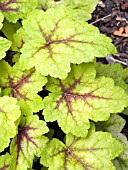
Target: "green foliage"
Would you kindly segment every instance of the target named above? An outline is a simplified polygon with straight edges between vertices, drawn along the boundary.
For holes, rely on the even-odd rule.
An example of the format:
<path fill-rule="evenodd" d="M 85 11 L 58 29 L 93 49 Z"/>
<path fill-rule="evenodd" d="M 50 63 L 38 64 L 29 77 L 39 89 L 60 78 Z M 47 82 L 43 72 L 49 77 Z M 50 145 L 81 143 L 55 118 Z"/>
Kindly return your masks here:
<path fill-rule="evenodd" d="M 62 0 L 58 1 L 50 0 L 39 0 L 39 8 L 47 10 L 47 9 L 51 8 L 58 9 L 56 8 L 64 9 L 64 7 L 67 11 L 67 12 L 72 10 L 72 14 L 71 14 L 68 16 L 78 20 L 82 20 L 86 21 L 90 19 L 91 18 L 91 14 L 94 10 L 98 2 L 98 0 L 87 0 L 89 1 L 83 0 Z"/>
<path fill-rule="evenodd" d="M 2 75 L 0 78 L 0 86 L 2 87 L 2 91 L 1 93 L 2 95 L 6 95 L 14 97 L 18 100 L 18 103 L 21 109 L 24 114 L 28 114 L 30 113 L 37 112 L 42 109 L 42 99 L 37 93 L 42 90 L 42 86 L 44 86 L 45 85 L 47 81 L 46 77 L 45 77 L 41 75 L 34 69 L 32 69 L 28 71 L 22 71 L 18 62 L 12 67 L 6 62 L 5 61 L 1 61 L 0 64 L 0 72 L 3 74 L 4 71 L 4 78 Z"/>
<path fill-rule="evenodd" d="M 1 0 L 0 3 L 0 67 L 0 156 L 0 170 L 34 170 L 34 164 L 40 160 L 42 166 L 38 169 L 47 170 L 104 170 L 128 170 L 128 143 L 126 138 L 121 132 L 126 122 L 117 113 L 123 113 L 128 114 L 128 69 L 123 69 L 120 64 L 106 65 L 96 63 L 96 57 L 104 57 L 108 54 L 112 54 L 117 52 L 115 46 L 111 43 L 111 39 L 101 34 L 98 29 L 85 21 L 89 20 L 98 0 L 62 0 L 58 1 L 50 0 L 42 0 L 38 2 L 38 0 Z"/>
<path fill-rule="evenodd" d="M 36 0 L 2 0 L 0 4 L 0 9 L 3 13 L 7 20 L 10 22 L 17 23 L 15 22 L 19 19 L 21 19 L 25 18 L 28 13 L 32 10 L 34 10 L 37 6 L 38 8 L 38 1 Z"/>
<path fill-rule="evenodd" d="M 128 92 L 128 68 L 123 69 L 123 67 L 119 64 L 115 64 L 107 65 L 99 63 L 95 63 L 95 67 L 97 71 L 97 77 L 103 76 L 107 77 L 111 77 L 114 81 L 115 85 L 119 86 L 124 89 L 127 94 Z M 124 109 L 123 113 L 127 115 L 128 115 L 128 107 Z"/>
<path fill-rule="evenodd" d="M 0 11 L 0 30 L 2 28 L 3 24 L 2 23 L 4 19 L 4 17 L 2 13 Z"/>
<path fill-rule="evenodd" d="M 11 158 L 12 159 L 10 155 L 8 153 L 5 155 L 0 156 L 0 169 L 3 170 L 8 170 L 8 168 L 11 162 Z"/>
<path fill-rule="evenodd" d="M 20 51 L 21 51 L 20 64 L 23 69 L 29 69 L 35 66 L 36 70 L 43 75 L 47 76 L 48 74 L 53 77 L 58 77 L 62 79 L 66 78 L 67 74 L 70 70 L 70 63 L 75 63 L 79 64 L 83 62 L 90 62 L 94 60 L 95 56 L 100 57 L 105 57 L 109 53 L 116 53 L 115 47 L 111 44 L 111 40 L 103 35 L 99 34 L 98 29 L 82 21 L 75 21 L 67 16 L 67 10 L 61 9 L 50 9 L 46 12 L 38 10 L 34 11 L 29 15 L 27 19 L 23 21 L 23 28 L 30 38 L 30 40 L 24 44 Z M 33 22 L 33 18 L 35 18 L 34 20 Z M 45 68 L 44 66 L 45 63 Z"/>
<path fill-rule="evenodd" d="M 17 104 L 17 100 L 11 97 L 5 96 L 4 97 L 0 97 L 0 133 L 1 131 L 0 136 L 0 152 L 4 150 L 9 144 L 10 142 L 10 138 L 12 138 L 16 135 L 17 131 L 17 127 L 15 123 L 18 118 L 20 117 L 21 113 L 18 105 Z"/>
<path fill-rule="evenodd" d="M 111 77 L 114 81 L 115 85 L 122 87 L 128 94 L 128 68 L 123 69 L 122 65 L 118 64 L 119 63 L 109 65 L 107 64 L 95 63 L 95 65 L 97 72 L 97 77 L 103 76 L 107 77 Z"/>
<path fill-rule="evenodd" d="M 88 133 L 87 129 L 89 129 L 89 119 L 94 121 L 103 120 L 108 120 L 110 113 L 114 113 L 121 112 L 127 105 L 128 97 L 121 88 L 114 86 L 114 81 L 110 78 L 101 77 L 99 78 L 95 78 L 96 72 L 92 63 L 87 64 L 73 65 L 71 71 L 68 76 L 65 80 L 56 79 L 50 77 L 47 84 L 46 89 L 52 92 L 44 100 L 44 109 L 43 114 L 46 121 L 53 121 L 57 120 L 59 125 L 65 133 L 71 133 L 77 136 L 85 137 Z"/>
<path fill-rule="evenodd" d="M 125 124 L 125 120 L 118 115 L 111 115 L 110 119 L 108 121 L 104 122 L 98 122 L 96 125 L 96 129 L 99 131 L 103 131 L 111 133 L 113 137 L 120 141 L 122 144 L 123 148 L 123 152 L 117 157 L 113 160 L 114 165 L 115 165 L 117 170 L 127 170 L 128 166 L 128 142 L 126 136 L 125 136 L 119 132 L 123 131 L 122 130 Z"/>
<path fill-rule="evenodd" d="M 0 60 L 6 56 L 6 51 L 10 48 L 11 44 L 12 43 L 8 40 L 2 37 L 0 37 Z"/>
<path fill-rule="evenodd" d="M 22 117 L 22 119 L 18 127 L 18 134 L 12 141 L 10 149 L 10 152 L 13 157 L 12 162 L 9 169 L 12 170 L 16 169 L 21 170 L 29 168 L 32 168 L 33 160 L 35 156 L 36 156 L 40 157 L 42 148 L 43 148 L 48 140 L 46 137 L 42 136 L 44 134 L 48 132 L 48 129 L 45 122 L 41 120 L 39 120 L 38 116 L 34 115 L 32 116 Z"/>
<path fill-rule="evenodd" d="M 110 134 L 109 133 L 99 132 L 95 132 L 91 134 L 90 134 L 85 138 L 79 138 L 72 136 L 74 135 L 68 134 L 66 136 L 66 144 L 64 144 L 58 140 L 56 139 L 51 140 L 43 150 L 43 152 L 41 158 L 41 163 L 46 166 L 49 167 L 49 170 L 60 170 L 71 169 L 75 170 L 79 169 L 81 170 L 88 169 L 93 170 L 98 169 L 107 170 L 107 169 L 111 170 L 115 170 L 115 168 L 110 160 L 114 158 L 119 155 L 119 154 L 122 150 L 122 146 L 121 145 L 116 139 L 112 138 Z M 114 145 L 115 147 L 112 146 Z"/>
<path fill-rule="evenodd" d="M 3 26 L 1 31 L 3 32 L 6 37 L 7 38 L 11 41 L 13 41 L 13 35 L 16 31 L 16 30 L 20 28 L 20 26 L 21 26 L 19 22 L 15 23 L 11 23 L 7 20 L 5 19 L 3 23 Z"/>

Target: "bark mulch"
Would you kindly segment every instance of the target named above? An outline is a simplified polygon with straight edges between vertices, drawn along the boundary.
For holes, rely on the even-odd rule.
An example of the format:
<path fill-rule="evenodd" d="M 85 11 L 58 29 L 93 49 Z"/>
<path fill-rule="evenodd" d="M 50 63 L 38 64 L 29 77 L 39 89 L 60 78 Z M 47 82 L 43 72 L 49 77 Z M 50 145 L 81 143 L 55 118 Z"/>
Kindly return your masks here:
<path fill-rule="evenodd" d="M 121 63 L 124 67 L 127 67 L 128 63 L 128 0 L 99 0 L 98 6 L 97 6 L 95 10 L 92 14 L 92 19 L 88 22 L 99 28 L 100 32 L 107 35 L 107 36 L 111 37 L 114 44 L 117 48 L 118 52 L 118 54 L 106 56 L 108 57 L 106 58 L 108 63 L 112 63 L 117 62 Z M 122 36 L 114 35 L 114 31 L 118 31 L 118 33 L 120 28 L 122 32 Z"/>
<path fill-rule="evenodd" d="M 128 67 L 128 0 L 99 0 L 98 6 L 97 6 L 95 10 L 92 14 L 92 19 L 88 22 L 99 28 L 100 32 L 107 35 L 107 36 L 111 37 L 113 43 L 116 47 L 118 51 L 118 54 L 113 55 L 109 55 L 105 58 L 107 59 L 98 59 L 99 62 L 106 63 L 110 63 L 108 64 L 115 63 L 120 63 L 122 64 L 124 68 Z M 119 114 L 126 120 L 126 123 L 122 131 L 122 133 L 126 135 L 128 139 L 128 115 Z M 121 35 L 115 35 L 114 34 L 115 31 L 119 34 L 119 31 Z"/>

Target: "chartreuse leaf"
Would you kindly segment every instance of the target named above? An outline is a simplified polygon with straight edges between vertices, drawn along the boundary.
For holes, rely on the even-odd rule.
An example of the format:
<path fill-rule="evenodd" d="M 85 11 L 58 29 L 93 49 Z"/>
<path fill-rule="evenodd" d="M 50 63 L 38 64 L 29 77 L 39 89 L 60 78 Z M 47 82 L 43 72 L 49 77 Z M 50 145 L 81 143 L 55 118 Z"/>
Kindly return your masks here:
<path fill-rule="evenodd" d="M 18 127 L 18 132 L 17 136 L 13 139 L 11 145 L 10 152 L 13 157 L 11 165 L 9 170 L 27 170 L 28 168 L 32 168 L 33 160 L 35 156 L 40 157 L 42 148 L 45 146 L 46 142 L 48 142 L 48 138 L 47 138 L 42 135 L 48 132 L 48 127 L 47 127 L 45 122 L 39 119 L 37 115 L 33 115 L 31 116 L 22 117 L 20 124 Z"/>
<path fill-rule="evenodd" d="M 112 163 L 111 160 L 118 156 L 121 152 L 122 150 L 122 146 L 119 141 L 115 140 L 117 139 L 112 138 L 111 134 L 103 132 L 94 132 L 93 134 L 89 135 L 85 138 L 78 138 L 70 134 L 66 134 L 66 144 L 63 143 L 57 139 L 54 138 L 52 141 L 48 142 L 47 146 L 42 150 L 41 160 L 40 161 L 44 166 L 49 167 L 49 170 L 79 170 L 77 169 L 84 170 L 86 169 L 91 170 L 116 170 L 116 169 Z"/>
<path fill-rule="evenodd" d="M 3 25 L 2 21 L 3 23 L 4 17 L 4 16 L 1 12 L 0 10 L 0 29 L 1 29 Z"/>
<path fill-rule="evenodd" d="M 97 77 L 103 76 L 108 77 L 109 77 L 113 78 L 115 85 L 122 87 L 125 91 L 127 94 L 128 92 L 128 68 L 123 69 L 122 65 L 118 63 L 114 64 L 107 64 L 95 63 L 95 67 L 97 71 Z M 124 109 L 123 113 L 127 115 L 128 113 L 128 107 Z"/>
<path fill-rule="evenodd" d="M 6 56 L 6 51 L 10 48 L 11 44 L 11 41 L 8 40 L 2 37 L 0 37 L 0 60 Z"/>
<path fill-rule="evenodd" d="M 11 161 L 12 158 L 10 154 L 9 156 L 8 152 L 7 154 L 0 156 L 0 170 L 9 170 L 9 168 Z"/>
<path fill-rule="evenodd" d="M 20 62 L 22 69 L 29 69 L 35 66 L 36 70 L 43 75 L 49 75 L 53 77 L 58 77 L 62 79 L 66 78 L 67 74 L 70 70 L 70 63 L 75 63 L 79 64 L 83 62 L 88 62 L 93 61 L 95 57 L 105 57 L 109 53 L 116 53 L 116 48 L 111 43 L 111 39 L 106 37 L 105 35 L 100 34 L 97 28 L 85 22 L 81 21 L 75 21 L 67 16 L 67 11 L 61 8 L 62 9 L 50 9 L 45 12 L 41 10 L 37 10 L 30 13 L 27 19 L 23 21 L 23 27 L 25 31 L 31 38 L 28 42 L 24 44 L 22 49 L 20 50 L 22 54 L 21 53 Z M 73 12 L 69 10 L 70 14 Z"/>
<path fill-rule="evenodd" d="M 63 8 L 61 9 L 66 8 L 67 10 L 67 11 L 72 9 L 73 10 L 73 14 L 75 14 L 72 16 L 71 14 L 70 16 L 71 18 L 75 15 L 75 19 L 83 19 L 85 21 L 89 20 L 91 18 L 91 14 L 94 10 L 97 4 L 98 4 L 98 0 L 69 0 L 71 1 L 67 0 L 62 0 L 58 1 L 50 0 L 39 0 L 39 8 L 41 8 L 45 10 L 49 8 Z"/>
<path fill-rule="evenodd" d="M 17 104 L 17 100 L 14 98 L 6 96 L 2 97 L 0 97 L 0 152 L 1 152 L 8 146 L 10 142 L 10 138 L 12 138 L 16 135 L 17 131 L 17 126 L 15 124 L 16 120 L 20 117 L 21 113 L 18 105 Z"/>
<path fill-rule="evenodd" d="M 113 160 L 114 165 L 116 166 L 116 170 L 127 170 L 128 168 L 128 143 L 127 139 L 124 135 L 120 133 L 122 130 L 124 126 L 126 121 L 120 116 L 118 115 L 111 115 L 110 119 L 108 121 L 100 122 L 96 123 L 96 130 L 101 131 L 103 131 L 111 133 L 113 137 L 120 141 L 122 144 L 123 148 L 123 152 L 117 157 Z"/>
<path fill-rule="evenodd" d="M 128 81 L 127 83 L 128 77 L 128 68 L 123 69 L 122 65 L 118 63 L 114 64 L 109 64 L 95 63 L 95 67 L 97 71 L 97 77 L 103 76 L 108 77 L 109 77 L 113 78 L 115 85 L 122 87 L 128 94 Z"/>
<path fill-rule="evenodd" d="M 19 28 L 15 34 L 13 34 L 13 37 L 11 49 L 14 51 L 20 52 L 20 50 L 27 41 L 31 39 L 30 38 L 23 29 L 24 28 L 20 28 L 20 30 Z"/>
<path fill-rule="evenodd" d="M 7 20 L 5 19 L 3 23 L 3 25 L 2 30 L 1 30 L 8 39 L 8 40 L 13 41 L 13 35 L 16 31 L 16 30 L 20 28 L 21 24 L 19 22 L 15 23 L 11 23 Z"/>
<path fill-rule="evenodd" d="M 41 75 L 34 69 L 32 69 L 28 71 L 22 71 L 21 66 L 20 68 L 19 63 L 16 64 L 12 67 L 4 61 L 1 61 L 0 64 L 0 72 L 4 72 L 4 76 L 0 77 L 0 85 L 2 88 L 2 95 L 8 95 L 14 97 L 18 100 L 18 103 L 24 115 L 26 112 L 27 114 L 35 112 L 37 112 L 42 109 L 42 99 L 37 93 L 42 90 L 42 87 L 46 84 L 47 80 L 46 77 L 45 77 Z"/>
<path fill-rule="evenodd" d="M 25 18 L 27 14 L 38 6 L 38 1 L 36 0 L 2 0 L 0 3 L 0 9 L 3 13 L 7 20 L 10 22 L 17 23 L 15 22 L 19 19 L 21 19 Z"/>
<path fill-rule="evenodd" d="M 121 112 L 127 105 L 128 95 L 124 93 L 123 89 L 117 86 L 114 86 L 114 81 L 110 78 L 101 77 L 96 79 L 96 72 L 92 63 L 87 63 L 89 64 L 72 65 L 72 69 L 68 76 L 65 80 L 56 79 L 50 77 L 46 89 L 53 93 L 43 99 L 44 105 L 44 109 L 43 113 L 44 117 L 47 122 L 51 122 L 57 120 L 59 125 L 66 134 L 70 132 L 75 135 L 83 137 L 87 135 L 90 124 L 89 119 L 96 121 L 101 120 L 99 121 L 108 120 L 110 113 L 114 113 Z"/>

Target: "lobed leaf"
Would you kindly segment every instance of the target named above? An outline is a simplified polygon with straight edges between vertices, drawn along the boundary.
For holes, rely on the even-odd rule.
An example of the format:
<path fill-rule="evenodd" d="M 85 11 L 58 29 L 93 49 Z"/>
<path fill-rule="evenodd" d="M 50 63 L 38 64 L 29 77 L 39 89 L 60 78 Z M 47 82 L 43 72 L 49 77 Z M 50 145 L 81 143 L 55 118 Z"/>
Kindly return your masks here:
<path fill-rule="evenodd" d="M 40 73 L 45 76 L 49 75 L 53 77 L 58 77 L 62 79 L 66 78 L 67 75 L 70 71 L 70 63 L 75 63 L 79 64 L 83 62 L 89 62 L 93 61 L 95 57 L 105 57 L 109 53 L 116 53 L 116 48 L 111 43 L 111 39 L 106 37 L 105 35 L 100 34 L 97 28 L 82 21 L 75 21 L 69 17 L 65 9 L 50 9 L 45 12 L 38 10 L 30 13 L 27 19 L 23 21 L 23 28 L 25 32 L 31 39 L 23 45 L 23 48 L 21 48 L 20 64 L 23 69 L 29 69 L 35 66 L 36 70 Z M 68 13 L 73 13 L 69 9 Z"/>
<path fill-rule="evenodd" d="M 111 161 L 114 158 L 119 155 L 122 150 L 122 145 L 108 133 L 102 132 L 94 132 L 94 133 L 90 135 L 85 138 L 78 138 L 70 134 L 66 134 L 66 144 L 64 144 L 60 141 L 58 139 L 54 139 L 48 143 L 46 147 L 44 148 L 43 149 L 40 162 L 45 166 L 50 168 L 48 169 L 50 170 L 79 170 L 77 169 L 83 170 L 87 169 L 88 170 L 101 170 L 99 169 L 106 170 L 116 170 Z"/>
<path fill-rule="evenodd" d="M 127 170 L 128 168 L 128 141 L 126 137 L 127 136 L 122 135 L 124 134 L 119 133 L 115 138 L 121 142 L 123 146 L 123 152 L 117 157 L 113 160 L 113 162 L 116 168 L 116 170 Z"/>
<path fill-rule="evenodd" d="M 127 170 L 128 168 L 128 142 L 126 136 L 125 136 L 119 132 L 123 131 L 122 130 L 124 126 L 126 121 L 120 116 L 118 115 L 111 115 L 110 119 L 109 120 L 105 122 L 106 121 L 102 122 L 98 122 L 96 125 L 96 129 L 99 131 L 103 131 L 111 133 L 113 137 L 117 139 L 122 144 L 123 148 L 123 152 L 121 152 L 119 156 L 114 159 L 113 162 L 116 168 L 116 170 Z"/>
<path fill-rule="evenodd" d="M 14 98 L 6 96 L 2 97 L 0 97 L 0 152 L 1 152 L 8 146 L 10 142 L 10 138 L 12 138 L 16 135 L 17 131 L 17 127 L 15 123 L 18 118 L 20 117 L 21 113 L 18 105 L 17 104 L 17 100 Z"/>
<path fill-rule="evenodd" d="M 38 1 L 36 0 L 2 0 L 0 4 L 0 9 L 3 13 L 7 20 L 10 22 L 16 23 L 18 19 L 22 19 L 27 17 L 25 16 L 31 11 L 35 9 L 38 5 Z"/>
<path fill-rule="evenodd" d="M 92 63 L 87 63 L 89 64 L 72 65 L 72 69 L 68 76 L 65 80 L 56 79 L 50 77 L 47 86 L 46 84 L 46 89 L 52 92 L 43 100 L 44 106 L 43 114 L 46 121 L 51 122 L 57 120 L 59 125 L 66 134 L 70 132 L 76 136 L 86 137 L 90 124 L 89 119 L 97 122 L 98 121 L 108 120 L 110 113 L 114 113 L 121 112 L 127 105 L 128 96 L 125 94 L 123 89 L 117 86 L 114 86 L 114 81 L 110 78 L 101 77 L 96 79 L 96 72 Z"/>
<path fill-rule="evenodd" d="M 128 81 L 127 83 L 128 77 L 128 68 L 123 69 L 122 65 L 118 63 L 112 64 L 107 64 L 95 63 L 95 67 L 97 71 L 97 77 L 103 76 L 107 77 L 111 77 L 114 81 L 115 85 L 122 87 L 128 94 Z"/>
<path fill-rule="evenodd" d="M 78 20 L 82 20 L 81 19 L 85 21 L 89 20 L 91 18 L 91 14 L 94 10 L 97 4 L 98 4 L 98 0 L 69 0 L 71 1 L 67 0 L 62 0 L 58 1 L 52 0 L 39 0 L 39 8 L 46 10 L 50 8 L 59 8 L 63 9 L 64 7 L 68 12 L 68 10 L 72 10 L 73 14 L 69 16 L 72 17 Z"/>
<path fill-rule="evenodd" d="M 0 37 L 0 60 L 6 56 L 6 51 L 10 48 L 11 44 L 11 41 L 8 40 L 2 37 Z"/>
<path fill-rule="evenodd" d="M 126 122 L 121 116 L 117 115 L 114 115 L 112 113 L 109 119 L 109 120 L 101 122 L 98 122 L 94 125 L 96 125 L 96 130 L 101 131 L 110 132 L 113 136 L 114 137 L 118 135 L 116 134 L 119 134 L 122 130 Z"/>
<path fill-rule="evenodd" d="M 12 157 L 7 153 L 4 155 L 0 156 L 0 170 L 9 170 L 9 168 L 11 161 Z"/>
<path fill-rule="evenodd" d="M 13 39 L 13 35 L 16 31 L 18 29 L 22 26 L 21 25 L 19 22 L 15 23 L 11 23 L 5 19 L 3 23 L 3 26 L 1 31 L 3 32 L 7 39 L 11 41 L 12 43 Z"/>
<path fill-rule="evenodd" d="M 124 89 L 127 94 L 128 92 L 128 68 L 123 69 L 122 65 L 118 63 L 114 64 L 107 64 L 95 63 L 95 67 L 97 71 L 97 77 L 103 76 L 108 77 L 109 77 L 113 78 L 115 85 L 119 86 Z M 123 113 L 127 115 L 128 115 L 128 107 L 124 109 Z"/>
<path fill-rule="evenodd" d="M 26 42 L 30 40 L 30 38 L 25 32 L 22 27 L 21 29 L 20 27 L 20 30 L 19 28 L 15 34 L 13 34 L 12 44 L 11 48 L 12 50 L 20 53 L 20 50 Z"/>
<path fill-rule="evenodd" d="M 22 117 L 20 124 L 18 127 L 18 132 L 17 136 L 13 139 L 11 145 L 10 152 L 13 158 L 9 170 L 27 170 L 28 168 L 32 168 L 33 160 L 35 156 L 40 157 L 42 148 L 45 146 L 46 142 L 48 142 L 48 138 L 47 138 L 42 135 L 48 132 L 48 129 L 45 122 L 39 119 L 37 115 L 33 115 L 31 116 Z"/>
<path fill-rule="evenodd" d="M 0 79 L 0 85 L 2 88 L 2 95 L 8 95 L 14 97 L 18 100 L 18 104 L 19 104 L 23 114 L 32 114 L 33 112 L 37 112 L 42 109 L 42 103 L 43 105 L 42 99 L 37 93 L 42 90 L 42 87 L 46 84 L 47 80 L 46 77 L 42 76 L 36 71 L 33 69 L 26 71 L 22 71 L 21 66 L 20 68 L 19 63 L 17 63 L 12 67 L 4 61 L 1 61 L 0 64 L 0 72 L 4 74 L 4 76 L 1 76 Z"/>

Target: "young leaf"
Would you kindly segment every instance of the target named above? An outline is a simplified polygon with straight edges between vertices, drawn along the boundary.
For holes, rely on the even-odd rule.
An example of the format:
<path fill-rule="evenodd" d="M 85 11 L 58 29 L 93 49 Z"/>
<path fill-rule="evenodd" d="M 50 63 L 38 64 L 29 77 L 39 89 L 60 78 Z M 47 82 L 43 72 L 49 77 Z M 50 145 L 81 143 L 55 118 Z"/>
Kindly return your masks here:
<path fill-rule="evenodd" d="M 11 145 L 10 152 L 13 157 L 11 165 L 9 170 L 27 170 L 28 168 L 32 168 L 33 160 L 35 156 L 40 157 L 42 148 L 43 148 L 48 140 L 49 139 L 45 137 L 42 135 L 48 132 L 48 129 L 45 122 L 39 119 L 37 115 L 31 115 L 33 116 L 22 117 L 21 122 L 18 128 L 18 132 L 17 136 L 13 139 Z"/>
<path fill-rule="evenodd" d="M 122 145 L 108 133 L 102 132 L 95 132 L 91 135 L 90 135 L 85 138 L 78 138 L 70 134 L 69 133 L 66 137 L 66 145 L 57 139 L 54 139 L 48 143 L 46 147 L 43 149 L 40 162 L 45 166 L 50 168 L 48 169 L 50 170 L 79 170 L 77 169 L 84 170 L 101 170 L 99 169 L 106 170 L 115 170 L 115 168 L 110 160 L 114 158 L 119 155 L 122 150 Z"/>
<path fill-rule="evenodd" d="M 73 17 L 75 16 L 75 19 L 81 19 L 85 21 L 89 20 L 91 18 L 91 14 L 94 10 L 97 4 L 98 4 L 98 0 L 69 0 L 71 1 L 67 0 L 62 0 L 58 1 L 50 0 L 39 0 L 39 8 L 46 10 L 46 9 L 51 8 L 60 8 L 64 9 L 63 8 L 67 9 L 67 11 L 72 9 L 73 11 L 73 16 L 71 14 L 70 17 Z"/>
<path fill-rule="evenodd" d="M 7 154 L 0 156 L 0 170 L 9 170 L 9 166 L 11 162 L 12 157 L 7 153 Z"/>
<path fill-rule="evenodd" d="M 26 17 L 27 14 L 38 6 L 38 1 L 36 0 L 3 0 L 0 4 L 0 9 L 3 13 L 7 20 L 10 22 L 17 23 L 15 22 L 19 19 L 22 19 Z"/>
<path fill-rule="evenodd" d="M 16 135 L 17 131 L 17 128 L 15 124 L 16 120 L 20 117 L 21 113 L 18 105 L 17 104 L 17 100 L 14 98 L 6 96 L 2 97 L 0 97 L 0 152 L 1 152 L 9 145 L 10 139 L 11 138 L 12 138 Z"/>
<path fill-rule="evenodd" d="M 110 78 L 101 77 L 99 78 L 95 78 L 96 74 L 93 64 L 89 63 L 88 64 L 74 65 L 73 64 L 72 69 L 68 76 L 65 80 L 56 79 L 54 78 L 50 78 L 46 87 L 51 92 L 48 96 L 43 99 L 44 105 L 44 109 L 43 114 L 46 121 L 53 121 L 57 120 L 59 125 L 66 134 L 70 132 L 76 136 L 86 137 L 90 124 L 89 119 L 96 121 L 100 120 L 100 121 L 109 119 L 110 113 L 114 113 L 121 112 L 127 105 L 128 95 L 124 93 L 123 89 L 117 86 L 114 86 L 114 81 Z"/>
<path fill-rule="evenodd" d="M 18 104 L 19 104 L 23 114 L 27 114 L 35 112 L 37 112 L 42 109 L 42 103 L 43 105 L 42 99 L 37 93 L 42 90 L 42 87 L 46 84 L 47 80 L 46 77 L 42 76 L 36 71 L 33 69 L 32 69 L 28 71 L 22 71 L 18 63 L 11 67 L 4 61 L 1 61 L 0 64 L 0 72 L 4 73 L 4 78 L 2 75 L 0 78 L 0 85 L 2 88 L 2 95 L 8 95 L 14 97 L 18 100 Z"/>
<path fill-rule="evenodd" d="M 27 19 L 23 21 L 23 27 L 25 31 L 30 37 L 30 41 L 26 42 L 21 50 L 20 64 L 23 69 L 29 69 L 35 66 L 36 70 L 43 75 L 49 75 L 53 77 L 58 77 L 62 79 L 66 78 L 67 74 L 70 70 L 70 63 L 75 63 L 79 64 L 83 62 L 88 62 L 93 61 L 95 57 L 105 57 L 109 53 L 116 53 L 116 48 L 111 43 L 111 39 L 99 33 L 98 29 L 93 26 L 86 23 L 82 21 L 75 21 L 67 16 L 67 11 L 63 9 L 50 9 L 45 12 L 38 10 L 31 12 Z M 70 14 L 71 13 L 69 9 Z"/>
<path fill-rule="evenodd" d="M 5 57 L 6 53 L 6 52 L 10 47 L 11 45 L 11 41 L 8 40 L 2 37 L 0 37 L 0 60 Z"/>
<path fill-rule="evenodd" d="M 126 121 L 120 116 L 118 115 L 111 115 L 110 119 L 108 121 L 104 122 L 100 122 L 96 123 L 96 129 L 99 131 L 103 131 L 111 133 L 113 137 L 117 139 L 119 141 L 120 141 L 123 147 L 123 152 L 117 157 L 113 160 L 114 165 L 116 166 L 116 170 L 127 170 L 128 168 L 128 143 L 127 139 L 124 135 L 120 133 L 122 130 L 124 126 Z"/>

